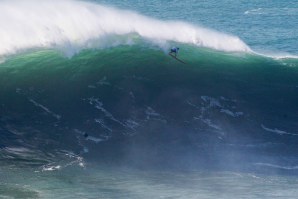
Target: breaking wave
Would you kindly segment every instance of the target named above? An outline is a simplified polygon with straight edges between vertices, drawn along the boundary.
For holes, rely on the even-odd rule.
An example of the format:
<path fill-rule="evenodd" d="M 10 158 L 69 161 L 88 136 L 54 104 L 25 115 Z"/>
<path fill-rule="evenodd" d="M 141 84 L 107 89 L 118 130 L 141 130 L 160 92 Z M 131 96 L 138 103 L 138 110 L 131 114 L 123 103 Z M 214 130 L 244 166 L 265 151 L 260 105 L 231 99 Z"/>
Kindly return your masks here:
<path fill-rule="evenodd" d="M 89 2 L 74 1 L 70 0 L 52 1 L 47 0 L 39 1 L 35 0 L 21 1 L 14 0 L 10 1 L 0 1 L 0 36 L 0 56 L 16 53 L 27 49 L 42 48 L 52 48 L 62 50 L 65 54 L 70 56 L 82 49 L 89 48 L 100 48 L 114 46 L 122 44 L 133 44 L 139 39 L 144 39 L 162 48 L 169 48 L 168 41 L 177 42 L 224 51 L 232 51 L 251 52 L 250 48 L 238 37 L 226 34 L 180 21 L 163 21 L 145 16 L 132 11 L 122 10 Z"/>

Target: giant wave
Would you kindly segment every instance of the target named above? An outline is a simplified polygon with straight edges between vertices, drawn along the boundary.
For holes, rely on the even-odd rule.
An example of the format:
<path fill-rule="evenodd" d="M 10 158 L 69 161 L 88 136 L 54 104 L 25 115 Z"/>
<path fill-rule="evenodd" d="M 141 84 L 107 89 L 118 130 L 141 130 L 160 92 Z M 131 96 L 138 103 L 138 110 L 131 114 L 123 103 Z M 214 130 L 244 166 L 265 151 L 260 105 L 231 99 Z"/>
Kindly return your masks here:
<path fill-rule="evenodd" d="M 282 155 L 287 164 L 283 167 L 294 167 L 298 162 L 295 157 L 297 126 L 297 59 L 276 60 L 252 53 L 249 47 L 238 38 L 182 22 L 162 21 L 143 16 L 134 12 L 120 10 L 92 3 L 65 0 L 57 2 L 44 1 L 37 3 L 33 1 L 1 1 L 0 6 L 2 16 L 0 22 L 5 28 L 1 29 L 1 56 L 13 55 L 0 65 L 0 103 L 0 154 L 1 164 L 38 166 L 45 171 L 65 168 L 74 164 L 85 165 L 83 160 L 144 166 L 195 168 L 204 167 L 254 169 L 263 165 L 280 165 Z M 187 64 L 183 65 L 170 57 L 165 53 L 169 46 L 179 44 L 183 50 L 178 54 Z M 61 50 L 72 58 L 60 56 Z M 6 19 L 16 23 L 5 23 Z M 241 160 L 244 164 L 235 164 Z"/>
<path fill-rule="evenodd" d="M 297 142 L 297 90 L 298 86 L 296 60 L 280 61 L 248 54 L 233 54 L 205 49 L 198 50 L 195 46 L 184 45 L 179 57 L 187 62 L 186 66 L 178 62 L 158 48 L 149 47 L 145 43 L 136 45 L 123 45 L 107 49 L 85 50 L 69 59 L 52 50 L 38 51 L 15 56 L 2 63 L 0 69 L 1 83 L 0 129 L 1 133 L 0 152 L 1 164 L 7 165 L 37 166 L 43 171 L 64 169 L 73 165 L 84 165 L 94 161 L 102 163 L 127 165 L 141 167 L 211 168 L 248 169 L 269 169 L 265 165 L 279 165 L 282 161 L 285 168 L 297 165 L 295 149 Z"/>

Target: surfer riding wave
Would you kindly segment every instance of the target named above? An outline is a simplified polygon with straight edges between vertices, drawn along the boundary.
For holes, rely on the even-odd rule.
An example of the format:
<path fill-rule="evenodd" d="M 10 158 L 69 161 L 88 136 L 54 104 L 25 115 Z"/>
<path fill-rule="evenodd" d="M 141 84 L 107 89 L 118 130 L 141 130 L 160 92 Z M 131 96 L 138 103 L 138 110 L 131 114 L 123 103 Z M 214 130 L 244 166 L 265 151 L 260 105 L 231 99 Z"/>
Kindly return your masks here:
<path fill-rule="evenodd" d="M 177 56 L 179 51 L 179 47 L 172 47 L 170 50 L 169 54 L 174 55 L 176 58 Z"/>

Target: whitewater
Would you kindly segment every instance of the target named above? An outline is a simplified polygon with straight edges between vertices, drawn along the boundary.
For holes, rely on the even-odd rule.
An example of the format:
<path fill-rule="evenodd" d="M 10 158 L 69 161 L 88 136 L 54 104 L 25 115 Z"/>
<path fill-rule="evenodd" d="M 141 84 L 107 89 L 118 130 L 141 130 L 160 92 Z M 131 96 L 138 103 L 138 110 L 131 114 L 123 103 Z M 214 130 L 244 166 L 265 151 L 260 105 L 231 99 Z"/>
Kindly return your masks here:
<path fill-rule="evenodd" d="M 168 41 L 190 44 L 202 47 L 206 47 L 224 51 L 228 51 L 251 52 L 250 48 L 242 41 L 238 37 L 229 35 L 180 21 L 164 21 L 144 16 L 135 12 L 117 9 L 92 3 L 66 0 L 58 1 L 38 1 L 34 0 L 24 1 L 2 1 L 0 4 L 1 15 L 0 26 L 2 27 L 0 31 L 0 55 L 5 55 L 14 54 L 28 49 L 45 48 L 52 48 L 61 50 L 68 55 L 72 55 L 81 49 L 109 47 L 123 44 L 132 45 L 135 37 L 139 37 L 148 41 L 164 49 L 170 48 Z"/>

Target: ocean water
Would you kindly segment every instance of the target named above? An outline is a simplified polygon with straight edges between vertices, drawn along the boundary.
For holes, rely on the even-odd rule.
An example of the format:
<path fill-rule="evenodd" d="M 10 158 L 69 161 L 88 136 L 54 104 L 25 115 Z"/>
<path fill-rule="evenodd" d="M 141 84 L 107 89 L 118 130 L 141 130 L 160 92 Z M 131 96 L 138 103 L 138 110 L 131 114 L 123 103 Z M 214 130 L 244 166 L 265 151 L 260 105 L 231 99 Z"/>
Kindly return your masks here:
<path fill-rule="evenodd" d="M 0 198 L 214 198 L 296 198 L 298 185 L 298 160 L 297 156 L 298 132 L 298 25 L 298 2 L 292 1 L 227 1 L 136 1 L 82 1 L 64 0 L 60 1 L 15 0 L 0 1 Z M 180 46 L 178 57 L 184 64 L 167 55 L 172 46 Z"/>
<path fill-rule="evenodd" d="M 297 29 L 298 1 L 259 1 L 255 0 L 251 1 L 236 1 L 224 0 L 219 2 L 211 0 L 209 1 L 197 1 L 193 0 L 181 1 L 172 0 L 165 3 L 163 0 L 146 2 L 146 6 L 144 6 L 144 2 L 139 0 L 134 0 L 130 1 L 96 1 L 104 4 L 137 11 L 137 12 L 163 20 L 178 20 L 187 22 L 224 33 L 235 35 L 239 37 L 255 51 L 276 55 L 292 54 L 297 55 Z"/>

